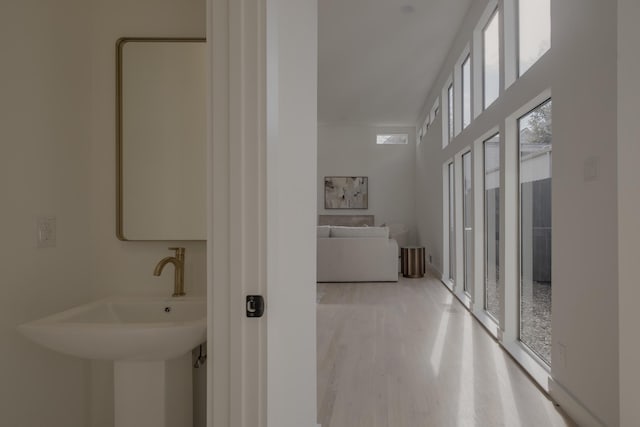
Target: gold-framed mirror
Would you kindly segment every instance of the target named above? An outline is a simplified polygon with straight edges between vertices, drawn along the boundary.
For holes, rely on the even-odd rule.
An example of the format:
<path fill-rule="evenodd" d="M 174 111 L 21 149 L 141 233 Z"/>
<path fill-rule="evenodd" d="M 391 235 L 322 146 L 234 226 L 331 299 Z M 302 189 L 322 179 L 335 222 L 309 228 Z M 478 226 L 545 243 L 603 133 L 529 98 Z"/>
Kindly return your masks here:
<path fill-rule="evenodd" d="M 117 107 L 116 124 L 117 169 L 116 173 L 117 205 L 116 235 L 121 240 L 206 240 L 206 64 L 205 38 L 139 38 L 125 37 L 117 41 L 116 103 Z"/>

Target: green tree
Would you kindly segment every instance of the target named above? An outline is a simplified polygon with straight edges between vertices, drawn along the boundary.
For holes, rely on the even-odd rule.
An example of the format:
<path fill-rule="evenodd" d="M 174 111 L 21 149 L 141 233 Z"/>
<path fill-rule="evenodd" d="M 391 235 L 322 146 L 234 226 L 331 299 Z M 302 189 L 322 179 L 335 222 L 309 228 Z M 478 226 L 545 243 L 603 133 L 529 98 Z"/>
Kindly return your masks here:
<path fill-rule="evenodd" d="M 530 133 L 528 139 L 530 143 L 547 145 L 552 143 L 552 102 L 550 101 L 535 109 L 537 110 L 532 111 L 528 118 L 527 128 L 529 129 Z"/>

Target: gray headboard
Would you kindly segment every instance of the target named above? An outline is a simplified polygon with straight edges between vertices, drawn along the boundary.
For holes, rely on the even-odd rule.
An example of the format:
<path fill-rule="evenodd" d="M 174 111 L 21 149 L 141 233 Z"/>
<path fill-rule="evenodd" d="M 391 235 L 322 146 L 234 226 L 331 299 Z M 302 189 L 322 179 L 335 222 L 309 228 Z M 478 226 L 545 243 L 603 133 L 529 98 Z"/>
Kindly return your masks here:
<path fill-rule="evenodd" d="M 318 225 L 346 226 L 374 226 L 374 215 L 318 215 Z"/>

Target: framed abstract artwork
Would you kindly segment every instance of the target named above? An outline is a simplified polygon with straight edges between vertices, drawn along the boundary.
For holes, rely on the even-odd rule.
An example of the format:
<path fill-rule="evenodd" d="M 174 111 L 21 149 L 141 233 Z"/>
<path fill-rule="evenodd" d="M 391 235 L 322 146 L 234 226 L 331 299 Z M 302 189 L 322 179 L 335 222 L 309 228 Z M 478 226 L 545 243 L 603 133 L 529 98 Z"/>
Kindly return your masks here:
<path fill-rule="evenodd" d="M 325 209 L 368 209 L 368 177 L 324 177 L 324 204 Z"/>

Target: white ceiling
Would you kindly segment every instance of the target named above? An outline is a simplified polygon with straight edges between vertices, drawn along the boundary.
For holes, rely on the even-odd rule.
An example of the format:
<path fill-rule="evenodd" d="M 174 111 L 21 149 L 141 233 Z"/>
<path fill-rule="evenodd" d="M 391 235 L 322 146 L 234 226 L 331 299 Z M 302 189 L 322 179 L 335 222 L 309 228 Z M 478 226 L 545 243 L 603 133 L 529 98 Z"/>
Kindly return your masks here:
<path fill-rule="evenodd" d="M 467 0 L 319 0 L 319 31 L 318 120 L 323 123 L 358 123 L 383 126 L 416 125 L 420 111 L 444 61 L 471 1 Z"/>

